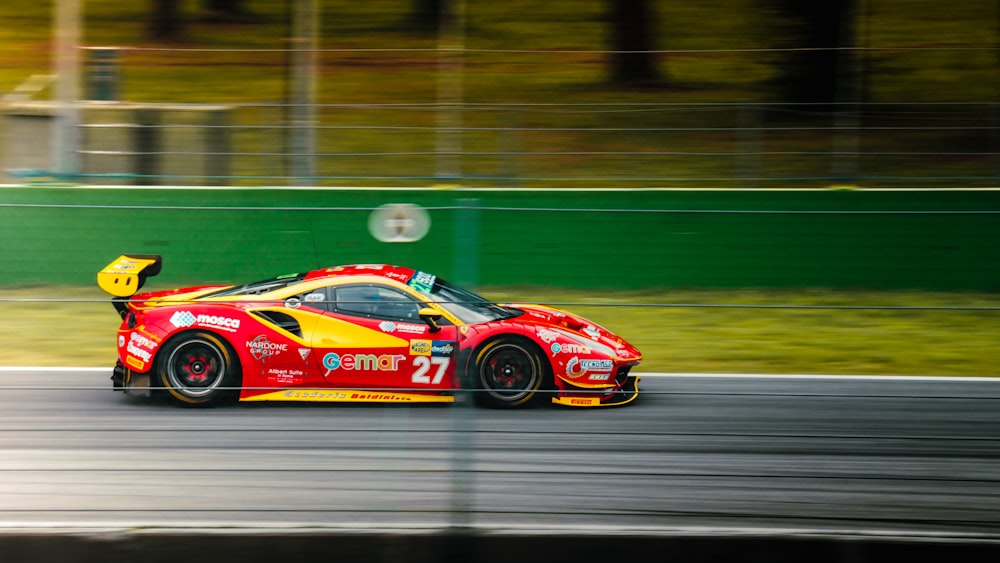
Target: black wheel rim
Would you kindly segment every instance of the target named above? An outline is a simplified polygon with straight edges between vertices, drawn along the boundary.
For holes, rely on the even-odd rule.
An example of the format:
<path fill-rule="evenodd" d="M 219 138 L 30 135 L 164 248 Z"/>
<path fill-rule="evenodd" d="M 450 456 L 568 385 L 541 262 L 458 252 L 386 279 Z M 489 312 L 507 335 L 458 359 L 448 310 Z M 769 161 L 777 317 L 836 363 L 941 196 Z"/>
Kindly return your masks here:
<path fill-rule="evenodd" d="M 501 344 L 490 350 L 483 359 L 479 368 L 481 380 L 487 393 L 499 400 L 506 402 L 516 402 L 531 394 L 536 390 L 538 383 L 538 368 L 531 354 L 520 346 L 513 344 Z"/>
<path fill-rule="evenodd" d="M 183 395 L 194 398 L 206 397 L 220 387 L 225 376 L 226 367 L 224 358 L 220 350 L 213 343 L 200 339 L 194 339 L 181 344 L 171 352 L 167 365 L 167 378 L 170 385 Z"/>

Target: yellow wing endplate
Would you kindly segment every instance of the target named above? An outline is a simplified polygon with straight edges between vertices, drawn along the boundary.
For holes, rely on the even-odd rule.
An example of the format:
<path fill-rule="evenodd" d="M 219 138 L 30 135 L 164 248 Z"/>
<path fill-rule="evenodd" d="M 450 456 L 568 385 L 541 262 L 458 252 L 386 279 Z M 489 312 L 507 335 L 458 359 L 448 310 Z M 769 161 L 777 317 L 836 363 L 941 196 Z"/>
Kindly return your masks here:
<path fill-rule="evenodd" d="M 97 281 L 100 288 L 109 294 L 116 297 L 129 297 L 135 294 L 142 286 L 147 278 L 152 277 L 160 273 L 162 262 L 162 258 L 158 255 L 135 255 L 122 255 L 98 272 Z"/>

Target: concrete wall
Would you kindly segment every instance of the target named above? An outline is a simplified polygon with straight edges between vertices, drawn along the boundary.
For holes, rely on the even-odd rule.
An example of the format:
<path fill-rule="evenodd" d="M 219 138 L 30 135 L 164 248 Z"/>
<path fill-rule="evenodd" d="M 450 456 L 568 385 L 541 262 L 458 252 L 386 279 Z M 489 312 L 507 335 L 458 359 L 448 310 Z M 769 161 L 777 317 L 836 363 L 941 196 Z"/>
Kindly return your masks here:
<path fill-rule="evenodd" d="M 85 102 L 78 105 L 82 122 L 79 132 L 80 177 L 92 184 L 104 183 L 144 185 L 210 183 L 220 186 L 229 180 L 229 106 L 194 104 L 147 104 L 112 102 Z M 34 181 L 51 177 L 55 167 L 51 147 L 55 135 L 56 109 L 54 101 L 0 101 L 0 131 L 4 139 L 0 146 L 0 182 Z"/>

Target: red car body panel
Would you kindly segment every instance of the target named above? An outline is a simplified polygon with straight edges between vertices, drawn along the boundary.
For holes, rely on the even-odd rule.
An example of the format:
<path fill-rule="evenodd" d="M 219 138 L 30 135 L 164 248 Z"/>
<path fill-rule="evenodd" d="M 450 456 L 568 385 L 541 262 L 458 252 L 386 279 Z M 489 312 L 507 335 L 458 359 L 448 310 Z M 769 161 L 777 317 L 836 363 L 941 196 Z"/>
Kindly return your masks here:
<path fill-rule="evenodd" d="M 642 359 L 639 351 L 622 338 L 577 315 L 541 305 L 503 304 L 504 317 L 471 323 L 461 318 L 461 305 L 452 305 L 431 290 L 445 283 L 431 275 L 405 267 L 378 264 L 343 266 L 312 271 L 260 286 L 203 286 L 115 297 L 123 320 L 118 332 L 118 362 L 116 388 L 137 393 L 159 386 L 160 372 L 175 339 L 198 334 L 213 342 L 223 342 L 235 359 L 241 377 L 239 395 L 240 401 L 451 402 L 457 390 L 476 386 L 468 374 L 476 372 L 477 352 L 495 339 L 519 343 L 537 353 L 554 403 L 573 406 L 608 406 L 628 403 L 636 397 L 638 377 L 628 372 Z M 332 301 L 332 296 L 371 291 L 397 301 Z M 399 316 L 386 315 L 384 307 L 393 307 L 400 302 Z M 115 275 L 114 262 L 101 274 Z M 360 309 L 371 305 L 376 312 L 369 315 Z"/>

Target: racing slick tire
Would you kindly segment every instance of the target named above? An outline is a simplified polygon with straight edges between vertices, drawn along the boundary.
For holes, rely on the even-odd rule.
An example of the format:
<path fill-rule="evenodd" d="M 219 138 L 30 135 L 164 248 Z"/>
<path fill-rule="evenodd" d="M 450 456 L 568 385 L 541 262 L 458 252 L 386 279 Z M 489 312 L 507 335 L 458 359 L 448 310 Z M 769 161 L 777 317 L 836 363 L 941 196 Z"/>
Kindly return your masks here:
<path fill-rule="evenodd" d="M 499 338 L 486 343 L 475 352 L 474 370 L 475 402 L 480 405 L 492 408 L 514 408 L 526 405 L 534 399 L 542 387 L 545 372 L 541 358 L 534 346 L 520 339 L 506 338 Z"/>
<path fill-rule="evenodd" d="M 169 341 L 158 356 L 157 373 L 160 382 L 172 399 L 185 405 L 198 406 L 209 406 L 235 401 L 239 394 L 240 374 L 239 362 L 231 348 L 219 337 L 212 333 L 200 331 L 181 333 Z"/>

